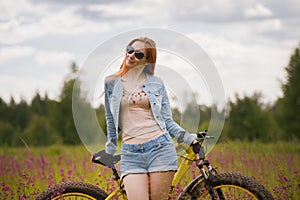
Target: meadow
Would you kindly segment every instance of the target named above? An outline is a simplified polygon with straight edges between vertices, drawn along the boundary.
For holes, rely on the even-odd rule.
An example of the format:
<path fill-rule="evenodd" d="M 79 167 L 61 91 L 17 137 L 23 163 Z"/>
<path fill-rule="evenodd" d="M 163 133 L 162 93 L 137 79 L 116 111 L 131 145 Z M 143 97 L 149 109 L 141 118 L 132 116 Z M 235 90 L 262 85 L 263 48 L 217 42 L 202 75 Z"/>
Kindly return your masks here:
<path fill-rule="evenodd" d="M 1 147 L 0 152 L 0 199 L 34 199 L 34 197 L 48 187 L 60 182 L 73 181 L 84 181 L 96 185 L 109 192 L 115 187 L 114 182 L 110 177 L 111 173 L 110 169 L 105 167 L 94 164 L 90 162 L 91 154 L 82 146 L 53 146 L 49 147 L 15 148 L 5 147 Z M 279 200 L 295 199 L 300 199 L 300 142 L 280 143 L 274 143 L 234 142 L 230 141 L 225 143 L 218 143 L 209 154 L 208 157 L 219 172 L 235 172 L 247 175 L 256 179 L 269 189 L 275 198 Z M 189 181 L 199 173 L 196 167 L 193 165 L 188 173 L 177 187 L 176 192 L 180 193 Z"/>

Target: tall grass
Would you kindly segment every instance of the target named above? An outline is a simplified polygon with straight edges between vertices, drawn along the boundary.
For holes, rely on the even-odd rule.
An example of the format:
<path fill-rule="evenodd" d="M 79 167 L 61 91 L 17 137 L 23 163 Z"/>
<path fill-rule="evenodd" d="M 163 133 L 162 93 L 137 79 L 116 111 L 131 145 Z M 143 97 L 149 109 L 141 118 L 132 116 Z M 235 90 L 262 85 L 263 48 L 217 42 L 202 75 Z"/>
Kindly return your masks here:
<path fill-rule="evenodd" d="M 0 150 L 0 199 L 32 199 L 43 190 L 60 182 L 73 181 L 84 181 L 96 185 L 109 192 L 115 187 L 114 182 L 110 177 L 112 172 L 108 168 L 91 163 L 90 159 L 91 155 L 83 146 L 78 146 L 74 147 L 68 146 L 55 146 L 44 148 L 14 148 L 2 147 Z M 300 199 L 300 147 L 299 143 L 281 143 L 271 144 L 253 143 L 230 142 L 217 144 L 208 156 L 214 166 L 218 167 L 218 172 L 235 172 L 250 176 L 255 178 L 269 189 L 276 199 Z M 176 192 L 180 193 L 187 183 L 199 173 L 196 167 L 194 165 L 190 169 L 190 173 L 186 175 L 182 181 L 177 187 Z"/>

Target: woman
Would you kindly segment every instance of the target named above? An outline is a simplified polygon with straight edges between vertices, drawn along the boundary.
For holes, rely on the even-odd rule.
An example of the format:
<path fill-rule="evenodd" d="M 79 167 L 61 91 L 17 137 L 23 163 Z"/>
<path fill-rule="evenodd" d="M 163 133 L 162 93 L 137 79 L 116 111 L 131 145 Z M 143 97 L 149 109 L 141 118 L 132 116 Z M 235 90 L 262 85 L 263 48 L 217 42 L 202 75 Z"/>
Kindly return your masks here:
<path fill-rule="evenodd" d="M 119 131 L 122 130 L 121 176 L 123 180 L 127 194 L 129 200 L 136 200 L 149 199 L 156 200 L 167 199 L 173 177 L 177 169 L 177 157 L 174 145 L 170 135 L 179 139 L 190 145 L 193 145 L 196 153 L 198 153 L 199 143 L 195 140 L 196 136 L 188 133 L 173 121 L 171 110 L 166 90 L 162 80 L 154 76 L 154 72 L 156 60 L 156 45 L 154 41 L 147 37 L 135 38 L 128 44 L 124 60 L 118 73 L 106 78 L 105 83 L 105 109 L 108 140 L 106 144 L 106 153 L 113 155 L 117 148 L 117 143 L 119 135 Z"/>

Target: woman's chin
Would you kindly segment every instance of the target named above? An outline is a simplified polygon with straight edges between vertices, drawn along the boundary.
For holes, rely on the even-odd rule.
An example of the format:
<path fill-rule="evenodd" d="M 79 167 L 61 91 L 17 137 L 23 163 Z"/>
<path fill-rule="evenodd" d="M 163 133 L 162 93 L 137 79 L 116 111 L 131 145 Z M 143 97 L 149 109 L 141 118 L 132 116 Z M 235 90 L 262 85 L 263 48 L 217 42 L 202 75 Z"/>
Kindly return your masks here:
<path fill-rule="evenodd" d="M 126 67 L 131 68 L 133 68 L 135 65 L 135 63 L 130 62 L 126 62 Z"/>

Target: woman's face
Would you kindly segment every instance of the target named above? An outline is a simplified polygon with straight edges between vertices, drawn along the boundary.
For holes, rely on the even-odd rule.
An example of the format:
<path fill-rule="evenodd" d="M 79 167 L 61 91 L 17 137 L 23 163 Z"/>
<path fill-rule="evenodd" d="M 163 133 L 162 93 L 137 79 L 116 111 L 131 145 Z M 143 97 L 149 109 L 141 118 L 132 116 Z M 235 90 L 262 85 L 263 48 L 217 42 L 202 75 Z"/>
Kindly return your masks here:
<path fill-rule="evenodd" d="M 146 63 L 146 52 L 145 45 L 144 43 L 139 41 L 135 41 L 132 45 L 129 46 L 133 47 L 133 51 L 134 49 L 133 53 L 132 50 L 130 51 L 127 50 L 126 55 L 126 67 L 131 68 L 138 66 L 141 66 Z M 143 58 L 139 59 L 135 56 L 137 50 L 143 53 L 144 54 Z"/>

